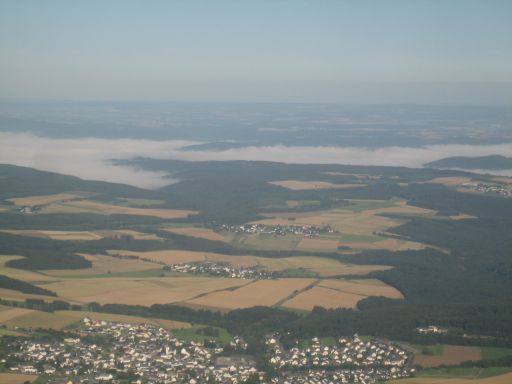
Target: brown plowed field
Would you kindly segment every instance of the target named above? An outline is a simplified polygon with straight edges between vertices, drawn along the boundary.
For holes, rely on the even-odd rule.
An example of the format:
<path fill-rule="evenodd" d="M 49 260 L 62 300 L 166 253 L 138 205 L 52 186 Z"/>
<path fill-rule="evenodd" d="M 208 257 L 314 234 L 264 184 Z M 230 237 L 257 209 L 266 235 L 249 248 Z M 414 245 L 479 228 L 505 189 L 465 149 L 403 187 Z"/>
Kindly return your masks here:
<path fill-rule="evenodd" d="M 441 365 L 456 365 L 468 360 L 476 361 L 481 360 L 481 351 L 479 347 L 461 346 L 455 346 L 445 345 L 443 349 L 443 354 L 439 356 L 426 356 L 416 355 L 415 358 L 414 363 L 420 365 L 425 368 L 433 367 L 437 367 Z"/>

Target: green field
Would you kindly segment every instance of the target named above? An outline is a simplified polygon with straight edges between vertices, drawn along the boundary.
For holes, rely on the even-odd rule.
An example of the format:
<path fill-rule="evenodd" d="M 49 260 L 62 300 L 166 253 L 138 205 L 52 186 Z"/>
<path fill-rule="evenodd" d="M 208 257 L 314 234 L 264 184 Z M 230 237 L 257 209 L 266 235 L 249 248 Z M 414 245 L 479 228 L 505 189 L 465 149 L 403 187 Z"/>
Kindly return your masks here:
<path fill-rule="evenodd" d="M 145 207 L 160 206 L 165 204 L 166 202 L 163 200 L 159 200 L 140 198 L 119 198 L 112 202 L 112 204 L 124 206 L 137 207 Z"/>
<path fill-rule="evenodd" d="M 234 238 L 233 243 L 249 248 L 268 250 L 274 250 L 274 251 L 295 249 L 300 241 L 302 240 L 302 236 L 294 235 L 289 235 L 283 236 L 267 234 L 255 234 L 253 235 L 239 234 Z"/>
<path fill-rule="evenodd" d="M 383 240 L 387 239 L 386 238 L 371 234 L 369 235 L 350 234 L 346 234 L 342 233 L 340 237 L 338 237 L 341 243 L 345 242 L 356 243 L 371 243 Z"/>
<path fill-rule="evenodd" d="M 319 274 L 315 272 L 308 269 L 302 268 L 289 268 L 281 271 L 280 270 L 280 275 L 281 277 L 292 278 L 315 278 L 319 276 Z"/>
<path fill-rule="evenodd" d="M 423 355 L 428 355 L 439 356 L 443 354 L 443 345 L 439 344 L 431 345 L 411 344 L 410 344 L 412 347 L 421 352 L 419 353 Z"/>
<path fill-rule="evenodd" d="M 352 199 L 348 201 L 352 204 L 343 207 L 343 209 L 347 209 L 356 212 L 361 212 L 367 210 L 382 208 L 386 208 L 391 207 L 395 205 L 396 200 L 392 199 L 388 200 L 362 200 Z"/>
<path fill-rule="evenodd" d="M 488 347 L 483 347 L 481 348 L 482 358 L 485 360 L 493 360 L 498 359 L 503 357 L 512 356 L 512 348 L 508 348 Z"/>

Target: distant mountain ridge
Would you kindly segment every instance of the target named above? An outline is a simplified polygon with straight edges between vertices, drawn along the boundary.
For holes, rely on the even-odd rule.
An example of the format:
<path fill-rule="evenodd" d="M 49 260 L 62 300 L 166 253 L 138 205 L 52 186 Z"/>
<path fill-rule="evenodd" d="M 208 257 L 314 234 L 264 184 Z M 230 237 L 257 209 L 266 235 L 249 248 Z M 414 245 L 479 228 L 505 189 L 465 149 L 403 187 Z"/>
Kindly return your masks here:
<path fill-rule="evenodd" d="M 431 162 L 425 164 L 426 167 L 435 168 L 457 168 L 470 170 L 473 169 L 499 170 L 512 169 L 512 157 L 507 157 L 499 155 L 489 155 L 491 156 L 469 157 L 460 156 L 444 158 L 443 159 Z"/>

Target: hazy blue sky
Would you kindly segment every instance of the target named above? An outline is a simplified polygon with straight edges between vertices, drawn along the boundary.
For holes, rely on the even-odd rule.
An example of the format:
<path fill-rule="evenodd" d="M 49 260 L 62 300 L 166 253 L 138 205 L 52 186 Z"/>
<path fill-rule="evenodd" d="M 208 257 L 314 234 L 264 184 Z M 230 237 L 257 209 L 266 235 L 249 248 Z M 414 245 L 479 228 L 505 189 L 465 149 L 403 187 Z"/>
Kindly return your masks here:
<path fill-rule="evenodd" d="M 0 99 L 121 99 L 211 101 L 275 101 L 369 103 L 512 103 L 512 0 L 368 1 L 277 0 L 231 1 L 210 0 L 200 1 L 103 1 L 1 0 L 0 5 Z"/>

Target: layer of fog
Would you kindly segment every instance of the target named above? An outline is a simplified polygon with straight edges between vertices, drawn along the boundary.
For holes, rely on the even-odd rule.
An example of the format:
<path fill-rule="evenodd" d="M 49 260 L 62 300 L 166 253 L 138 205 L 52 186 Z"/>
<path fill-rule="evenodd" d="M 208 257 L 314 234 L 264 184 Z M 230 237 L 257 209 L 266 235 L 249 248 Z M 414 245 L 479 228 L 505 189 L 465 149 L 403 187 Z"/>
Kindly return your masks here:
<path fill-rule="evenodd" d="M 386 147 L 375 149 L 348 147 L 298 147 L 276 146 L 236 148 L 218 151 L 180 151 L 181 147 L 199 143 L 187 141 L 160 141 L 125 139 L 100 139 L 96 138 L 78 139 L 57 139 L 24 134 L 4 132 L 0 134 L 0 163 L 19 165 L 76 176 L 86 179 L 124 183 L 146 188 L 157 188 L 173 182 L 164 172 L 145 171 L 131 167 L 114 165 L 109 162 L 110 159 L 128 159 L 136 157 L 148 157 L 160 159 L 171 159 L 192 161 L 209 160 L 258 160 L 284 162 L 286 163 L 372 165 L 419 167 L 428 162 L 451 156 L 482 156 L 494 154 L 508 156 L 512 155 L 512 144 L 480 146 L 468 145 L 438 145 L 419 148 L 397 147 Z M 512 171 L 482 171 L 486 173 L 512 176 Z"/>

